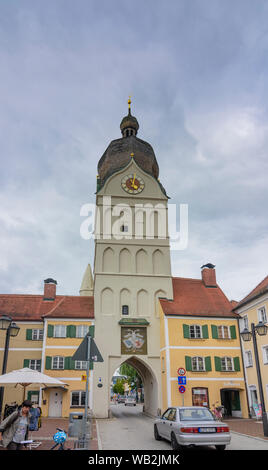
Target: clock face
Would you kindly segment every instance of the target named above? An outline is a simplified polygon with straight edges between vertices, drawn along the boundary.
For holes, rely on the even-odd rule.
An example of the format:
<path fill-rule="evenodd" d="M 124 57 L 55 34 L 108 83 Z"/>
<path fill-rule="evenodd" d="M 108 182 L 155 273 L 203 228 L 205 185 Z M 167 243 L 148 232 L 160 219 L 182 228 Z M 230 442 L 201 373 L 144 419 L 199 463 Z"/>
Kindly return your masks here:
<path fill-rule="evenodd" d="M 135 174 L 128 174 L 122 179 L 121 184 L 122 187 L 127 193 L 132 194 L 137 194 L 142 192 L 145 186 L 145 184 L 141 177 L 140 177 Z"/>

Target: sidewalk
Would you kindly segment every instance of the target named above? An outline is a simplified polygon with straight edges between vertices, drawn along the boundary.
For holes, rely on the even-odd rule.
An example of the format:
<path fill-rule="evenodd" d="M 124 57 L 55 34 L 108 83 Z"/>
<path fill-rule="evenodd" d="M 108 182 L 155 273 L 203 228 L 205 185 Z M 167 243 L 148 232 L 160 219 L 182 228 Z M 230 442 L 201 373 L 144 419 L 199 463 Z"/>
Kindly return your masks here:
<path fill-rule="evenodd" d="M 41 428 L 37 431 L 29 432 L 29 439 L 41 442 L 41 445 L 36 448 L 32 448 L 32 450 L 50 450 L 53 445 L 55 444 L 53 440 L 53 435 L 57 432 L 56 429 L 57 427 L 65 430 L 68 435 L 68 430 L 69 422 L 68 418 L 42 418 L 42 424 Z M 92 437 L 91 441 L 90 450 L 98 450 L 98 442 L 97 437 L 96 422 L 93 418 L 92 427 Z M 69 449 L 74 449 L 74 444 L 77 439 L 75 436 L 71 438 L 67 438 L 65 445 L 66 449 L 71 448 Z M 5 450 L 1 446 L 0 450 Z"/>
<path fill-rule="evenodd" d="M 255 418 L 251 419 L 235 418 L 229 418 L 231 419 L 226 419 L 222 420 L 229 426 L 230 430 L 239 433 L 263 439 L 268 440 L 268 437 L 265 437 L 263 433 L 263 424 L 261 420 L 256 420 Z"/>

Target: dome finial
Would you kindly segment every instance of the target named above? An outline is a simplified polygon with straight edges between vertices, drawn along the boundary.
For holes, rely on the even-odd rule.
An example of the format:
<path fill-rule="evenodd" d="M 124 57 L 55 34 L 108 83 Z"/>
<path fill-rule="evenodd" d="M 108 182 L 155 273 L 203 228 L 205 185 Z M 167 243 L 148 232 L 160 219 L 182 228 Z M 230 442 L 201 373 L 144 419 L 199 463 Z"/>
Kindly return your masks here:
<path fill-rule="evenodd" d="M 131 96 L 129 96 L 128 103 L 129 114 L 130 112 L 131 114 Z"/>

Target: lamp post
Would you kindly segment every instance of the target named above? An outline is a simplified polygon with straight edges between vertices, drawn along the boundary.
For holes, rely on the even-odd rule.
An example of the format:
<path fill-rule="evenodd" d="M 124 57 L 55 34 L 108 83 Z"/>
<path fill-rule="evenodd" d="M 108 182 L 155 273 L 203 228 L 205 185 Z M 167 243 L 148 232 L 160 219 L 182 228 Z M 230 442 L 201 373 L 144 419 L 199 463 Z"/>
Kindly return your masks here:
<path fill-rule="evenodd" d="M 20 329 L 12 319 L 6 315 L 4 315 L 0 317 L 0 330 L 5 330 L 6 332 L 5 344 L 2 371 L 2 375 L 6 373 L 8 354 L 9 347 L 10 337 L 14 337 L 18 335 Z M 4 387 L 0 387 L 0 417 L 1 419 L 3 401 L 4 389 Z"/>
<path fill-rule="evenodd" d="M 246 328 L 241 332 L 241 336 L 244 341 L 251 341 L 251 336 L 253 340 L 254 351 L 256 366 L 258 382 L 258 386 L 259 390 L 262 412 L 263 428 L 264 436 L 268 437 L 268 424 L 267 415 L 265 407 L 265 403 L 264 399 L 262 381 L 260 367 L 258 349 L 257 344 L 256 331 L 261 337 L 267 334 L 268 327 L 263 322 L 259 322 L 255 327 L 255 323 L 251 323 L 251 332 Z"/>

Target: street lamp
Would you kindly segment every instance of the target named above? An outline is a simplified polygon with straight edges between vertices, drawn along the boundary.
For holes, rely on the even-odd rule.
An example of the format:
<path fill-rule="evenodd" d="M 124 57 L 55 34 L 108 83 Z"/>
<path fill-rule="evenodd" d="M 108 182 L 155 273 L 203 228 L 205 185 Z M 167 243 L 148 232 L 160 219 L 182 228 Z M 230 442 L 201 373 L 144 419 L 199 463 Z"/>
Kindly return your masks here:
<path fill-rule="evenodd" d="M 6 373 L 8 354 L 9 347 L 10 337 L 14 337 L 18 335 L 20 329 L 12 319 L 6 315 L 4 315 L 0 317 L 0 330 L 5 330 L 6 332 L 5 346 L 2 370 L 2 375 Z M 0 419 L 1 417 L 3 401 L 4 387 L 0 387 Z"/>
<path fill-rule="evenodd" d="M 254 349 L 256 366 L 258 382 L 259 391 L 262 410 L 263 428 L 264 436 L 268 437 L 268 423 L 263 392 L 263 388 L 262 383 L 260 367 L 258 350 L 257 346 L 256 331 L 261 337 L 267 334 L 268 327 L 263 322 L 259 322 L 255 327 L 255 323 L 251 323 L 251 332 L 246 328 L 241 332 L 241 336 L 244 341 L 251 341 L 252 336 Z"/>

